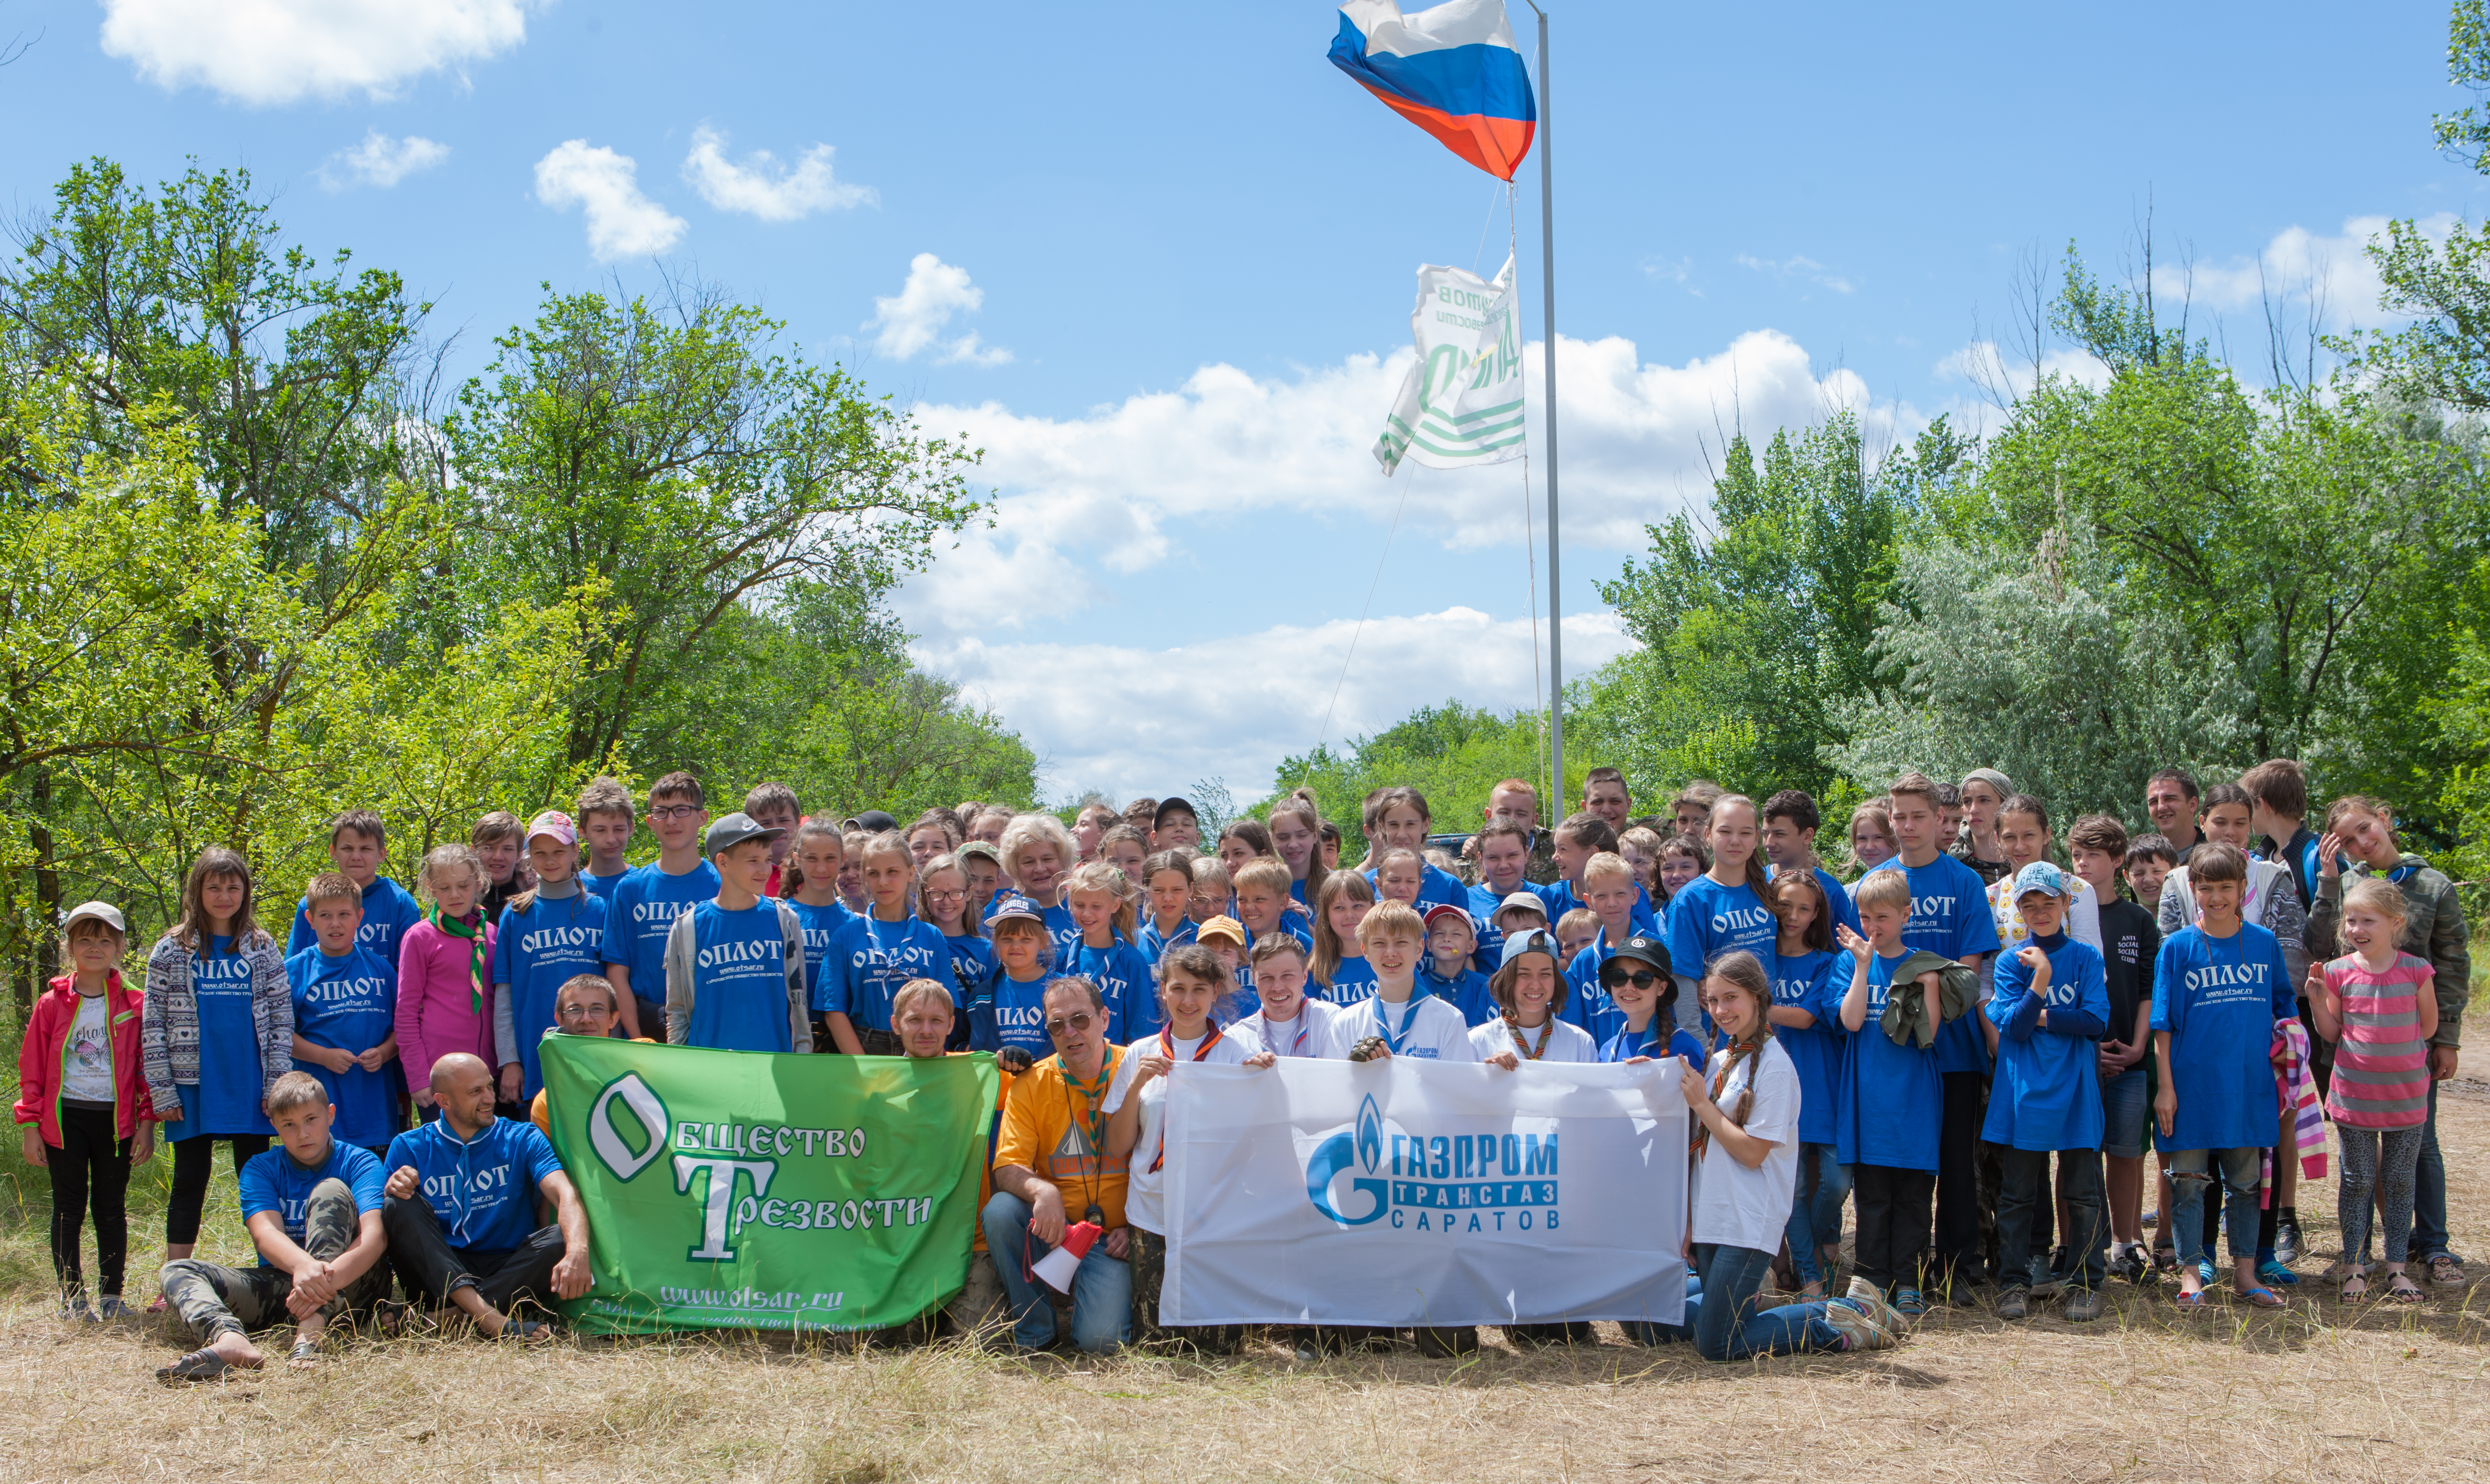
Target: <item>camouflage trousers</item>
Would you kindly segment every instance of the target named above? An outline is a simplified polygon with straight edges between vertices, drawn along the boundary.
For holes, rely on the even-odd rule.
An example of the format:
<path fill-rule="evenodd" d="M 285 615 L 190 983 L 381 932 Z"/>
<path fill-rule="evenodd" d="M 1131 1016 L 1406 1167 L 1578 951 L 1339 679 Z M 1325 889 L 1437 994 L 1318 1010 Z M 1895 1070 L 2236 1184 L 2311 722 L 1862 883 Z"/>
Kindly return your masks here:
<path fill-rule="evenodd" d="M 208 1342 L 227 1333 L 244 1334 L 293 1321 L 286 1304 L 294 1282 L 292 1274 L 275 1266 L 236 1269 L 193 1258 L 167 1263 L 159 1278 L 162 1294 L 195 1336 Z M 306 1203 L 303 1248 L 317 1259 L 332 1260 L 344 1253 L 358 1236 L 359 1214 L 350 1189 L 333 1178 L 315 1186 Z M 390 1270 L 387 1263 L 377 1263 L 318 1311 L 328 1321 L 346 1309 L 367 1309 L 390 1293 Z"/>

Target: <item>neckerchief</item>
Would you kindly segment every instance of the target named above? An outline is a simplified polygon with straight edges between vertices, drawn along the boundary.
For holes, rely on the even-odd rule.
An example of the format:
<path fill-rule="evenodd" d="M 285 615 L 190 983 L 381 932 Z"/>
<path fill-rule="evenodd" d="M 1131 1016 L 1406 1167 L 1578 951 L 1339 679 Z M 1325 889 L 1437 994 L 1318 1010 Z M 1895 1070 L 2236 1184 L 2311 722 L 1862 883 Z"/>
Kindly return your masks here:
<path fill-rule="evenodd" d="M 1085 1120 L 1093 1152 L 1102 1161 L 1105 1156 L 1107 1117 L 1100 1108 L 1110 1089 L 1119 1062 L 1117 1048 L 1110 1044 L 1097 1078 L 1087 1081 L 1078 1078 L 1058 1056 L 1057 1062 L 1066 1091 L 1068 1108 L 1070 1094 L 1078 1091 L 1089 1109 Z"/>
<path fill-rule="evenodd" d="M 1504 1019 L 1504 1026 L 1513 1044 L 1526 1061 L 1539 1061 L 1551 1041 L 1554 1018 L 1551 1014 L 1543 1024 L 1537 1047 L 1533 1049 L 1525 1040 L 1525 1033 L 1515 1016 L 1507 1015 Z"/>
<path fill-rule="evenodd" d="M 448 917 L 436 906 L 427 918 L 440 930 L 449 936 L 469 941 L 471 1009 L 480 1017 L 484 1012 L 486 986 L 489 973 L 488 953 L 479 923 L 474 924 Z"/>
<path fill-rule="evenodd" d="M 1711 1082 L 1709 1094 L 1716 1106 L 1732 1070 L 1743 1060 L 1749 1060 L 1758 1053 L 1763 1042 L 1763 1035 L 1759 1033 L 1753 1039 L 1730 1043 L 1729 1053 Z M 1695 1158 L 1700 1159 L 1706 1152 L 1710 1136 L 1710 1127 L 1697 1118 L 1692 1140 L 1692 1149 Z"/>
<path fill-rule="evenodd" d="M 1396 1033 L 1393 1029 L 1378 991 L 1373 1001 L 1379 1031 L 1392 1054 L 1398 1055 L 1414 1020 L 1416 1011 L 1421 1003 L 1431 997 L 1429 992 L 1421 988 L 1413 987 L 1413 992 L 1407 1002 L 1400 1032 Z"/>
<path fill-rule="evenodd" d="M 1309 1001 L 1301 996 L 1298 1011 L 1293 1021 L 1295 1031 L 1288 1051 L 1280 1052 L 1276 1044 L 1270 1048 L 1275 1054 L 1298 1057 L 1304 1056 L 1304 1046 L 1310 1031 L 1312 1017 L 1307 1007 Z M 1273 1024 L 1265 1015 L 1264 1028 L 1267 1033 Z"/>

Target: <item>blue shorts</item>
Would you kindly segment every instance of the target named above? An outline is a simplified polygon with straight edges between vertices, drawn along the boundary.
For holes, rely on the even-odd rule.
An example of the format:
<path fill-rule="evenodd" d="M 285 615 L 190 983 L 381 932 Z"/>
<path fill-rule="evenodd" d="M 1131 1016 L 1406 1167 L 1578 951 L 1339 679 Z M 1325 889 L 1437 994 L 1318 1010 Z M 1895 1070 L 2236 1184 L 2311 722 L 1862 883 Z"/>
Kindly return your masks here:
<path fill-rule="evenodd" d="M 2113 1157 L 2139 1158 L 2146 1153 L 2151 1116 L 2151 1079 L 2147 1065 L 2141 1062 L 2116 1077 L 2099 1083 L 2104 1112 L 2102 1152 Z"/>

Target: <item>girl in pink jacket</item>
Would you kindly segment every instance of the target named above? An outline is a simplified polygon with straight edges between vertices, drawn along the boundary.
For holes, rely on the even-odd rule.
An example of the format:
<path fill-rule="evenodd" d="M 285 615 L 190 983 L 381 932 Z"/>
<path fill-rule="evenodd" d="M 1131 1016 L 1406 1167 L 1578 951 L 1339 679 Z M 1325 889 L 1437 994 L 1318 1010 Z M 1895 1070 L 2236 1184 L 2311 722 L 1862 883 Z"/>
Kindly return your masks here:
<path fill-rule="evenodd" d="M 395 1018 L 396 1040 L 410 1091 L 425 1120 L 435 1116 L 429 1076 L 441 1057 L 462 1052 L 478 1056 L 489 1068 L 495 1062 L 491 972 L 495 929 L 478 909 L 486 885 L 485 869 L 470 846 L 447 843 L 426 854 L 418 872 L 418 892 L 430 903 L 423 919 L 406 931 L 401 941 Z"/>

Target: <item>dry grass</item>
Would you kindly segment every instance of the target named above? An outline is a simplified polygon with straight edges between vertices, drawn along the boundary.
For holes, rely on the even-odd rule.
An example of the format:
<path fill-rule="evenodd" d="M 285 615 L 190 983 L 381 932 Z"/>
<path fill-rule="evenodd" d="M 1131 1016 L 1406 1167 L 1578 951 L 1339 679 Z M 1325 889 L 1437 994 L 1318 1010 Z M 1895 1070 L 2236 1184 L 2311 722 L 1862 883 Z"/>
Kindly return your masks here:
<path fill-rule="evenodd" d="M 51 1317 L 32 1285 L 0 1311 L 0 1477 L 53 1480 L 364 1479 L 379 1473 L 482 1480 L 743 1479 L 842 1484 L 911 1480 L 1213 1479 L 1395 1480 L 1753 1479 L 2378 1481 L 2480 1480 L 2490 1469 L 2490 1284 L 2413 1309 L 2338 1306 L 2313 1280 L 2333 1250 L 2331 1187 L 2299 1202 L 2319 1257 L 2289 1312 L 2189 1317 L 2114 1283 L 2111 1313 L 2088 1327 L 2046 1317 L 2011 1327 L 1972 1311 L 1938 1311 L 1903 1349 L 1882 1354 L 1707 1367 L 1681 1348 L 1645 1352 L 1614 1337 L 1580 1353 L 1514 1353 L 1497 1343 L 1464 1365 L 1378 1355 L 1300 1366 L 1275 1350 L 1205 1365 L 1154 1357 L 1012 1360 L 954 1348 L 869 1354 L 736 1337 L 562 1345 L 530 1354 L 456 1340 L 355 1345 L 307 1378 L 277 1374 L 176 1392 L 149 1379 L 176 1348 L 165 1329 L 72 1330 Z M 2490 1102 L 2450 1096 L 2441 1108 L 2458 1249 L 2490 1266 Z M 9 1271 L 40 1268 L 39 1229 L 10 1237 Z"/>

